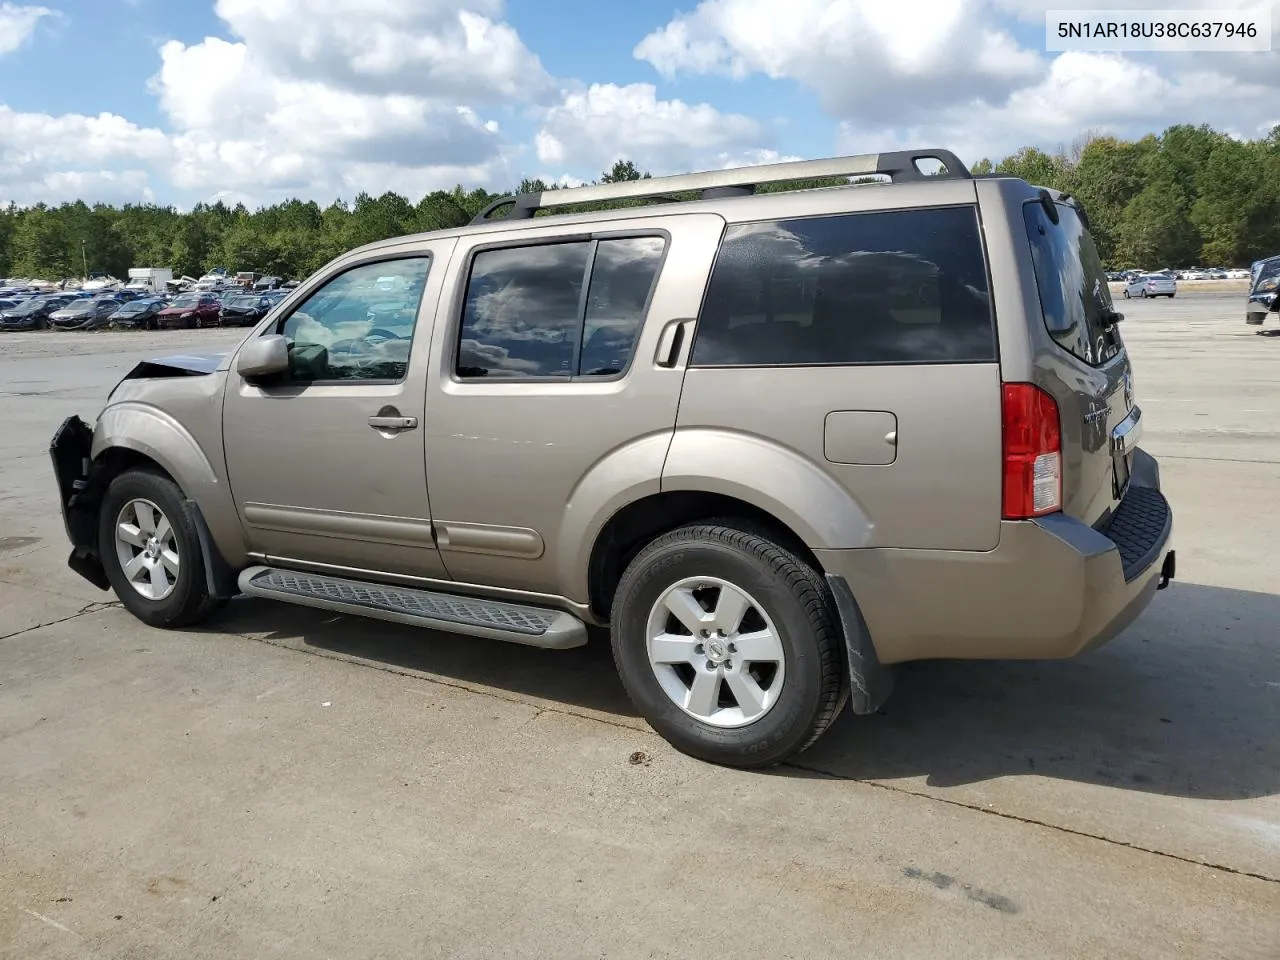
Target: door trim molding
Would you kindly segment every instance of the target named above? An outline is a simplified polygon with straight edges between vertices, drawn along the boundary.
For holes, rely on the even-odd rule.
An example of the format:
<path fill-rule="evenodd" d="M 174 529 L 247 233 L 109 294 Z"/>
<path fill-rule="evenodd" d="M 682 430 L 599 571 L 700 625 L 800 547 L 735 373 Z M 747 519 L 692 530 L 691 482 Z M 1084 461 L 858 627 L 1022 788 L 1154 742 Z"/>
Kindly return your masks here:
<path fill-rule="evenodd" d="M 255 528 L 303 535 L 367 541 L 412 547 L 436 548 L 431 519 L 388 516 L 252 502 L 242 504 L 242 514 L 247 525 Z"/>

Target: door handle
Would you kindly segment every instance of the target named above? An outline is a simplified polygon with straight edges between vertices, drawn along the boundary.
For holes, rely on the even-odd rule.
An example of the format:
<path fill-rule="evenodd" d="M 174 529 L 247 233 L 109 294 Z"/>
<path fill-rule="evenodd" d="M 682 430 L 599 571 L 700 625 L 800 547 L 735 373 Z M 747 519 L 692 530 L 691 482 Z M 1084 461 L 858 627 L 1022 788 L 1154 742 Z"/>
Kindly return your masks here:
<path fill-rule="evenodd" d="M 685 334 L 685 326 L 693 321 L 687 319 L 673 321 L 666 326 L 662 332 L 655 356 L 656 366 L 669 368 L 674 367 L 680 354 Z"/>
<path fill-rule="evenodd" d="M 369 425 L 375 429 L 386 430 L 400 430 L 413 429 L 417 427 L 418 421 L 416 417 L 394 416 L 370 416 L 368 420 Z"/>

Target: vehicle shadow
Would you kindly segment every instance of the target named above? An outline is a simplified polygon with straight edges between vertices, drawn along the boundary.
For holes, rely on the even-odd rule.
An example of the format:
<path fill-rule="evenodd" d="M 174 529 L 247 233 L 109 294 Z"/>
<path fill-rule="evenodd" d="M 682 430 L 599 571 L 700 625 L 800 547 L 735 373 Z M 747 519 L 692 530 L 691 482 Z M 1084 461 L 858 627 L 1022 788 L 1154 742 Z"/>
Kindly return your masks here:
<path fill-rule="evenodd" d="M 944 787 L 1030 774 L 1187 798 L 1231 800 L 1280 794 L 1280 596 L 1175 581 L 1125 633 L 1100 649 L 1071 660 L 1043 662 L 919 662 L 899 668 L 895 692 L 877 716 L 842 716 L 819 742 L 799 759 L 799 765 L 821 775 L 853 779 L 925 778 L 929 786 Z"/>
<path fill-rule="evenodd" d="M 814 747 L 776 774 L 865 780 L 924 777 L 930 786 L 945 787 L 1029 774 L 1188 798 L 1237 799 L 1280 794 L 1280 596 L 1175 581 L 1123 635 L 1102 648 L 1072 660 L 1039 662 L 930 661 L 900 666 L 894 694 L 878 714 L 859 718 L 845 712 Z M 405 670 L 629 718 L 636 715 L 615 674 L 607 637 L 596 634 L 585 648 L 551 651 L 433 632 L 240 597 L 209 628 L 255 636 L 283 645 L 340 654 Z"/>
<path fill-rule="evenodd" d="M 390 668 L 505 691 L 521 697 L 537 698 L 621 717 L 637 716 L 615 672 L 607 634 L 593 632 L 589 643 L 583 647 L 559 651 L 430 630 L 247 597 L 238 597 L 206 626 L 212 631 L 232 631 L 285 646 L 352 657 Z"/>

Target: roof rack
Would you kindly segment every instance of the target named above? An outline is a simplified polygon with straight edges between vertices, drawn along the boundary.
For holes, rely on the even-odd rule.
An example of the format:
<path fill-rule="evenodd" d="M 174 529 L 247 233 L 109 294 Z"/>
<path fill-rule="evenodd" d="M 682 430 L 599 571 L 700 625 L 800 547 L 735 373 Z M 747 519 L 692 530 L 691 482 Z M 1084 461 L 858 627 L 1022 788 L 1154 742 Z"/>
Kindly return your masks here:
<path fill-rule="evenodd" d="M 795 161 L 560 189 L 501 197 L 477 214 L 472 223 L 487 222 L 493 213 L 506 207 L 512 208 L 505 220 L 528 219 L 540 210 L 573 205 L 628 199 L 668 200 L 673 194 L 696 192 L 704 199 L 752 195 L 759 185 L 824 178 L 887 175 L 894 183 L 940 179 L 972 179 L 972 174 L 950 150 L 923 149 L 803 161 Z M 935 174 L 925 174 L 918 166 L 919 160 L 937 160 L 943 167 Z"/>

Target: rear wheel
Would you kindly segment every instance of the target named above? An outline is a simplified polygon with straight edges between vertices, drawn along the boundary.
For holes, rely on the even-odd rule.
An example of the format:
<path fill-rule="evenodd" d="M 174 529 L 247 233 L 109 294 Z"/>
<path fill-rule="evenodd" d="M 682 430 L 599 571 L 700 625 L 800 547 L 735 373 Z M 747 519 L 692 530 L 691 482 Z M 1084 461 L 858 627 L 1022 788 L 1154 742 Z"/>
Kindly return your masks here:
<path fill-rule="evenodd" d="M 612 648 L 622 683 L 642 716 L 679 751 L 713 763 L 751 768 L 773 765 L 806 749 L 829 727 L 843 698 L 841 636 L 826 585 L 820 574 L 793 553 L 758 533 L 724 524 L 707 523 L 680 528 L 654 540 L 639 552 L 622 575 L 612 609 Z"/>
<path fill-rule="evenodd" d="M 135 617 L 152 626 L 174 628 L 190 625 L 210 615 L 222 602 L 210 595 L 195 520 L 176 484 L 169 477 L 146 470 L 129 470 L 113 480 L 102 502 L 99 520 L 99 549 L 105 572 L 119 600 Z"/>

